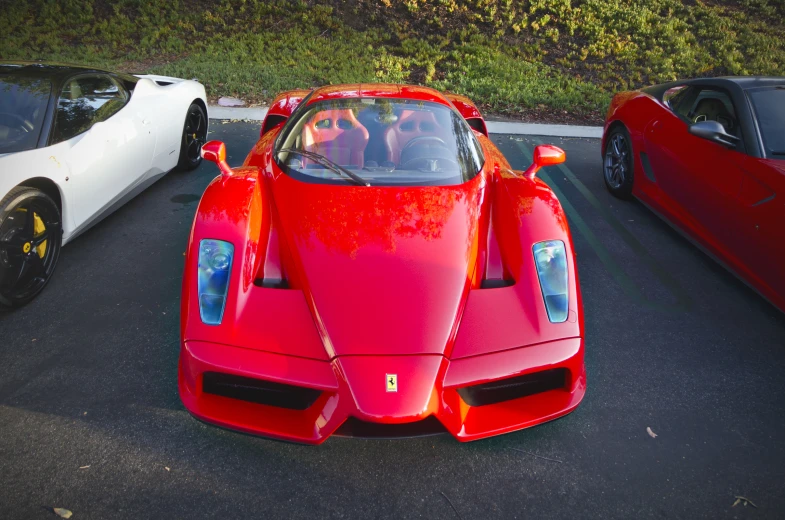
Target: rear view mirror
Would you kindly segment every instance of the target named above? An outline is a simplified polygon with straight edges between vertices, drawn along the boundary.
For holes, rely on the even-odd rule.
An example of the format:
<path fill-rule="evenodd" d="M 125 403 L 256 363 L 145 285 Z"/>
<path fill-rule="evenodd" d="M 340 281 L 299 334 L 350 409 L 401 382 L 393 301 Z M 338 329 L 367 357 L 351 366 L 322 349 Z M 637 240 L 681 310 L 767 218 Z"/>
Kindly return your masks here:
<path fill-rule="evenodd" d="M 226 162 L 226 153 L 225 144 L 220 141 L 211 141 L 204 144 L 201 149 L 200 154 L 203 159 L 216 163 L 223 177 L 231 176 L 231 169 Z"/>
<path fill-rule="evenodd" d="M 727 133 L 723 125 L 717 121 L 705 120 L 693 124 L 689 126 L 689 133 L 694 135 L 717 143 L 728 148 L 735 148 L 741 139 Z"/>
<path fill-rule="evenodd" d="M 564 163 L 566 159 L 566 154 L 561 148 L 551 145 L 538 145 L 534 150 L 532 165 L 524 172 L 524 176 L 532 179 L 540 168 Z"/>

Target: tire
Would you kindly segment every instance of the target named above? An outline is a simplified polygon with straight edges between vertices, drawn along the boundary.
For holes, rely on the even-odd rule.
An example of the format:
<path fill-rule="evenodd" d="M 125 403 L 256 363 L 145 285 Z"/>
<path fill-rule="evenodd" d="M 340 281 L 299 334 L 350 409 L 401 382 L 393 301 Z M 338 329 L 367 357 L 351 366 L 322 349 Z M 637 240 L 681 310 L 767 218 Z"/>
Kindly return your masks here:
<path fill-rule="evenodd" d="M 201 163 L 202 159 L 200 154 L 201 146 L 206 142 L 207 130 L 207 118 L 204 110 L 199 103 L 192 103 L 189 107 L 184 122 L 179 159 L 177 167 L 180 171 L 191 171 L 197 168 Z"/>
<path fill-rule="evenodd" d="M 631 139 L 625 127 L 619 125 L 612 128 L 607 136 L 605 149 L 603 153 L 603 176 L 606 187 L 613 196 L 626 200 L 631 199 L 634 181 L 634 158 Z"/>
<path fill-rule="evenodd" d="M 62 222 L 60 209 L 50 197 L 38 189 L 23 186 L 19 186 L 12 189 L 0 202 L 0 305 L 8 307 L 18 307 L 31 301 L 44 289 L 54 272 L 62 245 Z"/>

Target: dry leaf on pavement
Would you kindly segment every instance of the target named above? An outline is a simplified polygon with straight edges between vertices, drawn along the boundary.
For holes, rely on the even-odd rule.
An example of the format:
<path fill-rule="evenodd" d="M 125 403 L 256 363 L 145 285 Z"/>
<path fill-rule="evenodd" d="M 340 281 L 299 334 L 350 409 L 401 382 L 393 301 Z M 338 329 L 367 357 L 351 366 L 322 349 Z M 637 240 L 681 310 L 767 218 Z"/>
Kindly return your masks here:
<path fill-rule="evenodd" d="M 71 517 L 73 513 L 70 510 L 62 508 L 53 508 L 53 510 L 56 514 L 62 518 L 63 518 L 67 519 Z"/>
<path fill-rule="evenodd" d="M 656 438 L 657 436 L 657 434 L 653 432 L 651 428 L 649 427 L 648 426 L 646 430 L 648 434 L 648 435 L 652 437 L 652 438 Z"/>
<path fill-rule="evenodd" d="M 736 499 L 732 507 L 736 507 L 739 503 L 743 503 L 744 506 L 750 505 L 755 508 L 759 507 L 752 502 L 752 501 L 747 498 L 743 496 L 735 496 Z"/>

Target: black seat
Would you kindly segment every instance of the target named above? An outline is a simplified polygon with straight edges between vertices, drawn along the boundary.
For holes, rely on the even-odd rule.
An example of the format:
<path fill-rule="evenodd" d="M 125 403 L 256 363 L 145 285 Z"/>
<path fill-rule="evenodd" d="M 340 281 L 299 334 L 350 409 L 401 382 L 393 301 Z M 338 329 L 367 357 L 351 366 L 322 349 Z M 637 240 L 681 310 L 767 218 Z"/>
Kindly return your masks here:
<path fill-rule="evenodd" d="M 706 121 L 716 121 L 723 125 L 726 131 L 731 134 L 735 134 L 735 118 L 727 109 L 725 105 L 721 100 L 713 98 L 707 98 L 700 101 L 693 112 L 692 120 L 695 122 Z"/>

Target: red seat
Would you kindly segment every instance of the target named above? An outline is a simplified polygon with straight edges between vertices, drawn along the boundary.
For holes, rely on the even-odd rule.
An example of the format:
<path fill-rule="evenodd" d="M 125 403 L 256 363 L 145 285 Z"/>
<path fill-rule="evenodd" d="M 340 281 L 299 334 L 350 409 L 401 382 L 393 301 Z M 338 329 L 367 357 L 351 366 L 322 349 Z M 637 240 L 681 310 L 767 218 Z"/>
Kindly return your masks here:
<path fill-rule="evenodd" d="M 432 136 L 438 137 L 444 140 L 443 132 L 435 117 L 433 112 L 423 111 L 403 110 L 397 121 L 385 130 L 383 137 L 387 155 L 387 160 L 392 162 L 397 165 L 400 163 L 400 154 L 404 147 L 415 137 Z"/>
<path fill-rule="evenodd" d="M 333 162 L 343 166 L 352 165 L 362 169 L 364 162 L 364 152 L 369 140 L 369 134 L 367 130 L 356 118 L 350 109 L 322 110 L 315 114 L 305 125 L 302 132 L 302 145 L 305 150 L 323 155 Z"/>

